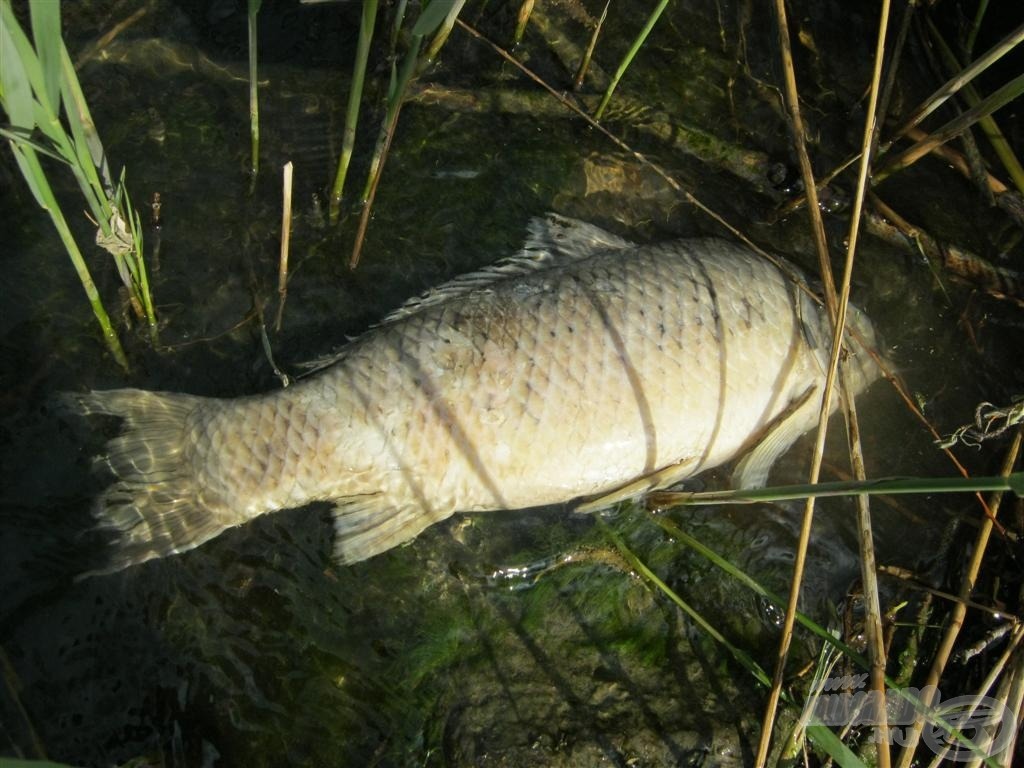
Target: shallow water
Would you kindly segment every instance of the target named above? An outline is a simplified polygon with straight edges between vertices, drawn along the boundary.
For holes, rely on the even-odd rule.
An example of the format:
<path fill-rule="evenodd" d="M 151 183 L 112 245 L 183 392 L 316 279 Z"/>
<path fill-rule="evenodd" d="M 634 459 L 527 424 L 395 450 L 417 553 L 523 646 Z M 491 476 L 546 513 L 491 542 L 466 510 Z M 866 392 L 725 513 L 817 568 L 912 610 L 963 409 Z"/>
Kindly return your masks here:
<path fill-rule="evenodd" d="M 316 200 L 333 176 L 357 23 L 357 3 L 308 8 L 265 3 L 261 31 L 261 175 L 249 196 L 244 14 L 230 3 L 160 3 L 80 69 L 108 153 L 125 166 L 137 205 L 160 192 L 164 225 L 146 239 L 160 250 L 153 280 L 165 352 L 151 350 L 141 329 L 121 329 L 134 369 L 126 375 L 109 359 L 59 243 L 5 156 L 0 197 L 5 282 L 0 320 L 0 562 L 0 644 L 10 666 L 0 698 L 0 754 L 36 756 L 36 742 L 53 758 L 81 765 L 114 765 L 141 758 L 158 765 L 585 765 L 748 764 L 764 694 L 727 652 L 635 574 L 594 520 L 557 509 L 455 518 L 428 530 L 411 545 L 348 568 L 332 565 L 330 524 L 322 507 L 282 512 L 231 532 L 184 556 L 78 582 L 72 577 L 102 560 L 102 542 L 90 533 L 89 501 L 104 483 L 89 467 L 114 425 L 84 424 L 53 408 L 53 393 L 128 385 L 229 397 L 277 388 L 253 315 L 254 295 L 275 311 L 281 164 L 296 162 L 295 223 L 284 329 L 270 335 L 276 362 L 285 372 L 342 344 L 411 294 L 516 250 L 530 217 L 553 209 L 645 241 L 721 231 L 658 178 L 575 119 L 495 111 L 463 112 L 413 103 L 403 113 L 358 271 L 346 269 L 357 217 L 327 228 Z M 608 125 L 666 167 L 691 191 L 758 241 L 812 265 L 804 214 L 767 224 L 779 194 L 700 160 L 704 146 L 681 153 L 636 127 L 668 115 L 766 159 L 788 159 L 786 130 L 766 82 L 777 80 L 771 19 L 756 17 L 744 28 L 749 74 L 737 55 L 745 3 L 672 6 L 619 92 L 652 110 Z M 969 420 L 978 401 L 1006 402 L 1023 382 L 1020 311 L 947 279 L 942 290 L 921 261 L 867 238 L 861 250 L 855 299 L 875 318 L 891 359 L 944 433 Z M 654 571 L 734 642 L 771 669 L 779 614 L 628 506 L 602 517 Z M 823 56 L 798 49 L 822 171 L 859 141 L 857 101 L 871 54 L 873 20 L 844 9 L 842 25 L 822 10 L 800 17 Z M 771 589 L 786 593 L 799 521 L 797 505 L 672 511 L 672 519 Z M 936 234 L 990 257 L 997 252 L 1003 221 L 939 164 L 926 163 L 883 189 L 888 203 Z M 975 510 L 961 498 L 908 498 L 874 506 L 880 561 L 943 574 L 952 520 Z M 953 470 L 884 382 L 859 401 L 869 475 L 950 474 Z M 805 588 L 804 608 L 826 624 L 860 573 L 851 504 L 821 502 Z M 458 30 L 427 79 L 448 88 L 535 90 L 506 63 Z M 72 57 L 127 12 L 116 4 L 78 5 L 66 23 Z M 646 13 L 644 3 L 617 3 L 597 59 L 611 71 Z M 564 85 L 565 73 L 534 30 L 518 53 L 545 76 Z M 507 40 L 511 13 L 496 3 L 473 9 L 466 20 Z M 806 472 L 811 444 L 806 438 L 777 465 L 774 479 L 797 482 Z M 348 188 L 360 187 L 377 121 L 369 109 Z M 94 253 L 89 264 L 113 315 L 118 296 L 112 267 Z M 586 41 L 569 5 L 547 10 L 553 24 Z M 999 446 L 963 455 L 973 471 L 993 472 Z M 826 469 L 843 471 L 841 428 L 836 422 Z M 816 644 L 798 635 L 794 665 L 816 655 Z M 841 243 L 847 221 L 841 213 L 828 219 L 830 237 Z M 926 92 L 911 72 L 903 86 L 908 103 Z M 885 581 L 886 601 L 915 598 Z M 91 236 L 76 218 L 81 244 Z"/>

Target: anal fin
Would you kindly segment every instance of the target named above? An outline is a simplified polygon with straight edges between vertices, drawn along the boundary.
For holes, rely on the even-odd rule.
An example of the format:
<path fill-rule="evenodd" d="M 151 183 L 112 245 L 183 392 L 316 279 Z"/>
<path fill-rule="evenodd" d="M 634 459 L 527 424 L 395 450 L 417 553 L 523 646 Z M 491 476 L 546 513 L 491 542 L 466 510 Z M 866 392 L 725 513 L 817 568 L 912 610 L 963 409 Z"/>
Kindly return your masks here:
<path fill-rule="evenodd" d="M 335 533 L 334 556 L 340 564 L 350 564 L 367 559 L 411 540 L 430 525 L 450 516 L 451 511 L 443 512 L 428 510 L 418 506 L 396 506 L 380 493 L 336 500 L 333 512 Z"/>

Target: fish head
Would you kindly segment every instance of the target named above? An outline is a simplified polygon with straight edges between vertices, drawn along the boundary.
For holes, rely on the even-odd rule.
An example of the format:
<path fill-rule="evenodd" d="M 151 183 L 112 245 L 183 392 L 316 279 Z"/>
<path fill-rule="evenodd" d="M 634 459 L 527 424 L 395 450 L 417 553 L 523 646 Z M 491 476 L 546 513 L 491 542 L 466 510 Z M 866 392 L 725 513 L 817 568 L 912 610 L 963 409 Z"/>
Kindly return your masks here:
<path fill-rule="evenodd" d="M 845 367 L 845 380 L 855 396 L 866 389 L 879 378 L 882 372 L 879 361 L 884 359 L 879 338 L 872 322 L 865 312 L 851 303 L 848 307 L 846 322 L 847 352 Z"/>

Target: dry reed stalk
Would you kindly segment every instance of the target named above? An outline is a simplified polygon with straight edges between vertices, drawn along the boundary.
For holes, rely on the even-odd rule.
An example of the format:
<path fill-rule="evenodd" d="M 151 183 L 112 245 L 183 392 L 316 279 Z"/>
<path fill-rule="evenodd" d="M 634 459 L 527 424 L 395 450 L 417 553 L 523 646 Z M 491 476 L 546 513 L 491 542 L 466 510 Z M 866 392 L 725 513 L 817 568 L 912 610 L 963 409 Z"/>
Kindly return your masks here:
<path fill-rule="evenodd" d="M 1003 496 L 1003 492 L 995 492 L 987 505 L 992 514 L 983 520 L 975 540 L 971 558 L 962 581 L 959 595 L 961 602 L 954 603 L 943 637 L 935 652 L 932 665 L 924 682 L 920 687 L 923 705 L 927 708 L 933 704 L 933 695 L 952 652 L 964 620 L 967 608 L 965 601 L 969 600 L 977 579 Z M 915 751 L 924 727 L 924 716 L 918 713 L 914 722 L 905 732 L 904 748 L 899 761 L 900 768 L 909 768 L 913 762 Z M 1023 428 L 1017 431 L 1003 464 L 1001 474 L 1006 477 L 1011 473 L 1019 455 L 1024 432 Z"/>
<path fill-rule="evenodd" d="M 292 210 L 292 194 L 293 164 L 290 160 L 283 167 L 283 193 L 281 239 L 279 267 L 278 292 L 279 298 L 275 323 L 275 332 L 280 332 L 282 324 L 282 318 L 287 295 L 288 264 Z"/>

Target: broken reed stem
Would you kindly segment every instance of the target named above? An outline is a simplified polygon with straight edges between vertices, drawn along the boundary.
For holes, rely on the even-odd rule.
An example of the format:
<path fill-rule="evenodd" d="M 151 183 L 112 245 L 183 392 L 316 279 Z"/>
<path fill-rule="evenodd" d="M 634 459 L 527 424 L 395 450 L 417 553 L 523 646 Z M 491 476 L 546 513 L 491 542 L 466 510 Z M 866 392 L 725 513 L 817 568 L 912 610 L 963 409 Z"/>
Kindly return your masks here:
<path fill-rule="evenodd" d="M 596 44 L 602 28 L 607 16 L 611 0 L 606 0 L 602 13 L 596 25 L 585 53 L 582 59 L 574 79 L 573 88 L 574 91 L 579 91 L 588 70 Z"/>
<path fill-rule="evenodd" d="M 991 517 L 987 516 L 983 519 L 974 543 L 973 550 L 958 595 L 961 600 L 952 606 L 945 632 L 934 655 L 932 665 L 925 680 L 920 688 L 923 703 L 926 708 L 933 704 L 933 695 L 952 652 L 965 618 L 967 609 L 966 601 L 970 599 L 977 579 L 1003 496 L 1001 491 L 992 494 L 987 506 L 991 511 Z M 908 768 L 913 763 L 915 751 L 924 726 L 924 716 L 918 713 L 912 725 L 905 732 L 904 750 L 900 755 L 899 768 Z M 1016 464 L 1020 451 L 1024 429 L 1018 429 L 1002 466 L 1001 475 L 1008 476 Z"/>
<path fill-rule="evenodd" d="M 288 264 L 291 224 L 293 163 L 290 161 L 283 166 L 283 194 L 281 240 L 279 268 L 278 293 L 279 297 L 275 323 L 275 332 L 280 332 L 282 324 L 282 319 L 287 293 Z"/>
<path fill-rule="evenodd" d="M 247 12 L 249 81 L 250 112 L 251 156 L 250 172 L 254 185 L 259 167 L 259 120 L 257 66 L 257 17 L 263 0 L 248 0 Z"/>

